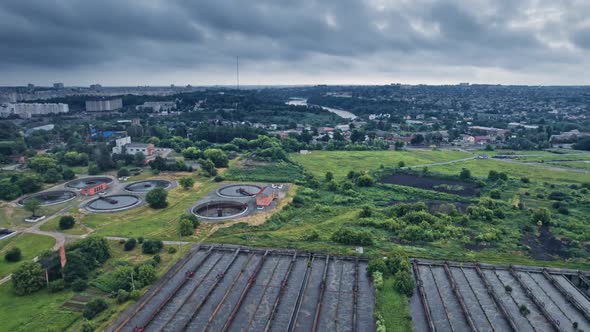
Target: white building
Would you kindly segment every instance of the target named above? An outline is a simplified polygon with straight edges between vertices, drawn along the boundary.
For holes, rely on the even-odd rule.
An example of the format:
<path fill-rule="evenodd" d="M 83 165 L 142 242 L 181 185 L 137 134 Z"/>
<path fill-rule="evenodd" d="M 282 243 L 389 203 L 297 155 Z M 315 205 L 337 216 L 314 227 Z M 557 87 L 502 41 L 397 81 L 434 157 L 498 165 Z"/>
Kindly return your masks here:
<path fill-rule="evenodd" d="M 69 108 L 68 104 L 56 103 L 10 103 L 6 104 L 0 105 L 0 117 L 7 117 L 11 115 L 16 115 L 22 118 L 30 118 L 35 115 L 43 115 L 54 114 L 67 113 L 69 112 Z"/>
<path fill-rule="evenodd" d="M 117 110 L 122 108 L 122 98 L 117 98 L 115 99 L 92 100 L 86 101 L 86 111 L 92 112 L 109 111 Z"/>
<path fill-rule="evenodd" d="M 126 137 L 120 138 L 115 140 L 115 147 L 112 148 L 112 153 L 119 154 L 121 154 L 123 151 L 123 147 L 127 145 L 127 144 L 131 144 L 131 137 L 127 136 Z"/>

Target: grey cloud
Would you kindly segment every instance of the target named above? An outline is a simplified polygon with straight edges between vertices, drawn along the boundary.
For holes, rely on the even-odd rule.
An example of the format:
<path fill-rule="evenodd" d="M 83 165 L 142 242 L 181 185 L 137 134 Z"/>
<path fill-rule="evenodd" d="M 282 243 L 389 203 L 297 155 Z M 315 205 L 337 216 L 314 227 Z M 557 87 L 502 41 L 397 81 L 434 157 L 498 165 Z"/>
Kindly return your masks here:
<path fill-rule="evenodd" d="M 494 69 L 523 76 L 558 66 L 569 69 L 575 66 L 586 67 L 590 43 L 588 29 L 579 28 L 590 9 L 584 4 L 575 2 L 564 4 L 546 0 L 513 1 L 461 0 L 371 1 L 349 0 L 251 0 L 174 0 L 85 1 L 81 0 L 7 0 L 0 3 L 0 70 L 13 74 L 0 77 L 0 84 L 10 84 L 8 80 L 20 73 L 34 82 L 36 70 L 75 77 L 76 73 L 88 73 L 94 67 L 112 71 L 113 82 L 130 79 L 121 75 L 120 68 L 127 68 L 135 73 L 146 73 L 137 77 L 137 83 L 151 74 L 149 68 L 178 73 L 188 72 L 182 79 L 190 78 L 191 71 L 213 75 L 220 68 L 225 68 L 237 54 L 254 68 L 273 68 L 276 73 L 291 73 L 295 67 L 304 75 L 321 74 L 342 77 L 349 73 L 352 81 L 364 72 L 367 77 L 383 74 L 380 68 L 393 68 L 402 64 L 408 68 L 430 68 L 434 72 L 446 72 L 451 67 L 473 71 L 475 67 L 485 71 Z M 528 21 L 544 20 L 544 9 L 560 13 L 559 19 L 534 25 Z M 570 42 L 576 48 L 556 47 L 560 42 Z"/>

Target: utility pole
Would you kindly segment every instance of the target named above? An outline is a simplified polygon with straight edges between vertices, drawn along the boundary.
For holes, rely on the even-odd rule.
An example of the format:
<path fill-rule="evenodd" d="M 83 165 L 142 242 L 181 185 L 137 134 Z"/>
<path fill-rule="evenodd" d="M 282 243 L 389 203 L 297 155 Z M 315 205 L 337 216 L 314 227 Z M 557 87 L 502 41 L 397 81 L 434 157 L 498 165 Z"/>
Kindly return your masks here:
<path fill-rule="evenodd" d="M 239 84 L 239 58 L 240 57 L 236 56 L 236 73 L 237 84 L 236 86 L 238 91 L 240 89 Z"/>

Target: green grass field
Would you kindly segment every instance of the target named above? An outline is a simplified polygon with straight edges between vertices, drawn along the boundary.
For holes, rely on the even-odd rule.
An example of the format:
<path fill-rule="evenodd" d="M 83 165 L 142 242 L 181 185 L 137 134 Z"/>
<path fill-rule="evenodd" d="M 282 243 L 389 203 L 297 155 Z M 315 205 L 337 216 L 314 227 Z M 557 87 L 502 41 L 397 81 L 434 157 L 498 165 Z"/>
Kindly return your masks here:
<path fill-rule="evenodd" d="M 389 332 L 413 332 L 411 316 L 409 314 L 409 306 L 407 297 L 394 290 L 394 282 L 393 278 L 385 278 L 382 289 L 376 291 L 376 309 L 380 312 L 385 324 L 386 330 Z"/>
<path fill-rule="evenodd" d="M 54 246 L 55 241 L 52 237 L 34 234 L 21 233 L 5 240 L 0 241 L 0 278 L 5 276 L 15 271 L 22 262 L 29 261 L 43 252 L 50 249 Z M 7 262 L 4 258 L 4 254 L 13 247 L 17 247 L 21 249 L 22 257 L 21 261 L 17 262 Z"/>
<path fill-rule="evenodd" d="M 60 217 L 55 217 L 48 221 L 39 228 L 43 231 L 55 231 L 73 235 L 82 235 L 86 233 L 84 229 L 77 220 L 73 228 L 69 229 L 63 230 L 59 227 L 59 221 Z"/>
<path fill-rule="evenodd" d="M 300 164 L 317 177 L 323 177 L 327 171 L 331 171 L 336 178 L 342 178 L 346 176 L 348 172 L 352 170 L 359 171 L 370 171 L 379 169 L 380 165 L 387 167 L 396 167 L 400 161 L 404 162 L 406 166 L 411 166 L 450 161 L 460 159 L 472 157 L 471 154 L 459 151 L 443 150 L 412 150 L 410 151 L 313 151 L 308 155 L 291 154 L 290 158 Z"/>
<path fill-rule="evenodd" d="M 430 171 L 442 173 L 458 175 L 462 168 L 466 168 L 470 170 L 472 175 L 478 177 L 487 177 L 490 170 L 494 170 L 507 173 L 509 176 L 518 178 L 523 177 L 528 177 L 531 181 L 561 183 L 583 183 L 590 182 L 590 174 L 576 173 L 569 172 L 565 170 L 557 170 L 544 168 L 544 165 L 527 165 L 514 162 L 510 162 L 487 159 L 476 159 L 468 161 L 452 164 L 442 165 L 429 167 Z"/>

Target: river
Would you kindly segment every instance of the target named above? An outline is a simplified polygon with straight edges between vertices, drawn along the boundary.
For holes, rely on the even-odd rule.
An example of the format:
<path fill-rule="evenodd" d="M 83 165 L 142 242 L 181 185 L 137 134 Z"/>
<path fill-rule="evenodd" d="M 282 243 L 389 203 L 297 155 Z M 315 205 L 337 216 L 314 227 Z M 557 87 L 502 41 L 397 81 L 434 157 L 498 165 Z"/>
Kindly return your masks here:
<path fill-rule="evenodd" d="M 322 108 L 343 118 L 353 120 L 357 118 L 357 116 L 352 113 L 348 111 L 332 108 L 323 106 L 319 106 Z M 307 99 L 299 98 L 290 98 L 290 99 L 286 104 L 290 105 L 303 106 L 308 106 L 307 101 Z"/>

